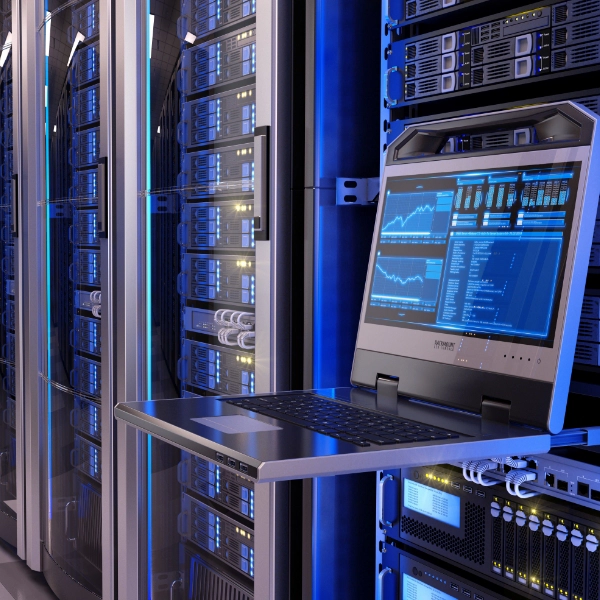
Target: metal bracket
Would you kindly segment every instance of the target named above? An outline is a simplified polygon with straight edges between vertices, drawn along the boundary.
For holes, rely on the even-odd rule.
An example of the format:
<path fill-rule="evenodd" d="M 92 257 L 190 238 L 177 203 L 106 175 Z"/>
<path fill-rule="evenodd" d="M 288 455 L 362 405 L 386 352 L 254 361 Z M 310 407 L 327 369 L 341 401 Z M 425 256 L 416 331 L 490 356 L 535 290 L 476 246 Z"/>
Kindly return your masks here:
<path fill-rule="evenodd" d="M 367 178 L 344 178 L 338 177 L 336 180 L 336 204 L 339 205 L 367 205 L 375 201 L 379 193 L 380 185 L 380 181 L 379 177 Z"/>
<path fill-rule="evenodd" d="M 568 429 L 551 436 L 550 440 L 552 449 L 553 448 L 576 446 L 595 446 L 600 445 L 600 427 L 588 427 L 590 428 L 574 429 Z"/>
<path fill-rule="evenodd" d="M 384 375 L 378 375 L 376 385 L 377 398 L 376 399 L 377 409 L 387 412 L 396 413 L 397 411 L 398 395 L 398 378 Z"/>
<path fill-rule="evenodd" d="M 510 414 L 511 402 L 497 399 L 485 398 L 484 396 L 481 406 L 481 416 L 484 421 L 492 421 L 508 425 L 510 420 Z"/>

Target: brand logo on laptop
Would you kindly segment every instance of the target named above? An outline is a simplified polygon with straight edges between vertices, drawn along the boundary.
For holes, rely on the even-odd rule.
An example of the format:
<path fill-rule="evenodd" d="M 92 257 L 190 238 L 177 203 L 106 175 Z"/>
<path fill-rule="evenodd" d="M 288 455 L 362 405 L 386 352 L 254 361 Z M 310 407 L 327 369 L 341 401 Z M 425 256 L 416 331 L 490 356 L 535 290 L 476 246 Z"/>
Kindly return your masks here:
<path fill-rule="evenodd" d="M 434 349 L 441 350 L 450 351 L 454 351 L 455 346 L 455 342 L 450 342 L 438 340 L 434 340 Z"/>

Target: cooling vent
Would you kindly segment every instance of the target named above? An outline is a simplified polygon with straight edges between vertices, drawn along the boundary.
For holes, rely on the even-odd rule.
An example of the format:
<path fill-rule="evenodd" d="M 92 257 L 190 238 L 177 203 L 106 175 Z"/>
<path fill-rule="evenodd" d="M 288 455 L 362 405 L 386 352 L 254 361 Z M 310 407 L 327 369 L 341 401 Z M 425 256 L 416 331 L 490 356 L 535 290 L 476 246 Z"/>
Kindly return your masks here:
<path fill-rule="evenodd" d="M 416 77 L 417 71 L 417 67 L 416 63 L 411 63 L 406 66 L 406 71 L 405 69 L 407 79 L 413 79 Z"/>
<path fill-rule="evenodd" d="M 568 31 L 566 27 L 562 27 L 564 28 L 555 29 L 553 33 L 554 37 L 553 46 L 561 46 L 567 43 L 568 35 Z"/>
<path fill-rule="evenodd" d="M 474 86 L 480 85 L 483 83 L 484 77 L 483 71 L 482 67 L 477 69 L 473 69 L 471 73 L 471 84 Z"/>
<path fill-rule="evenodd" d="M 593 324 L 583 321 L 580 322 L 579 331 L 579 336 L 582 337 L 590 338 L 593 334 L 595 329 L 592 325 Z"/>
<path fill-rule="evenodd" d="M 102 550 L 101 539 L 102 521 L 101 496 L 88 484 L 78 481 L 79 489 L 79 503 L 78 507 L 79 523 L 77 538 L 77 543 L 79 551 L 91 564 L 99 570 L 102 568 Z"/>
<path fill-rule="evenodd" d="M 600 591 L 600 561 L 599 552 L 588 554 L 588 598 L 598 598 Z"/>
<path fill-rule="evenodd" d="M 577 99 L 574 101 L 581 104 L 590 110 L 596 113 L 600 113 L 600 97 L 592 97 L 590 98 Z"/>
<path fill-rule="evenodd" d="M 416 16 L 417 12 L 417 6 L 416 2 L 412 1 L 413 2 L 406 2 L 406 6 L 405 10 L 407 19 L 408 18 L 413 18 Z"/>
<path fill-rule="evenodd" d="M 487 60 L 490 61 L 508 57 L 510 58 L 512 54 L 512 40 L 508 40 L 504 41 L 498 42 L 491 44 L 487 47 Z"/>
<path fill-rule="evenodd" d="M 600 21 L 596 20 L 574 23 L 571 30 L 571 41 L 576 42 L 597 37 L 600 35 Z"/>
<path fill-rule="evenodd" d="M 194 376 L 194 380 L 196 384 L 205 387 L 208 385 L 208 376 L 204 373 L 196 373 Z"/>
<path fill-rule="evenodd" d="M 492 40 L 497 39 L 501 37 L 501 26 L 500 22 L 495 22 L 497 23 L 492 24 L 491 33 L 491 38 Z"/>
<path fill-rule="evenodd" d="M 418 3 L 418 13 L 421 14 L 431 12 L 440 8 L 440 0 L 419 0 Z"/>
<path fill-rule="evenodd" d="M 591 346 L 581 344 L 577 344 L 575 352 L 575 362 L 582 362 L 588 364 L 592 362 L 594 357 L 593 352 Z"/>
<path fill-rule="evenodd" d="M 506 79 L 511 77 L 511 63 L 502 63 L 504 64 L 490 65 L 487 69 L 486 76 L 488 80 L 497 80 Z"/>
<path fill-rule="evenodd" d="M 430 59 L 417 62 L 418 67 L 418 71 L 417 76 L 422 77 L 427 75 L 436 74 L 440 71 L 440 62 L 437 57 Z"/>
<path fill-rule="evenodd" d="M 558 543 L 558 551 L 559 557 L 558 557 L 557 580 L 557 585 L 559 589 L 567 590 L 569 586 L 569 560 L 570 550 L 569 541 L 567 541 Z"/>
<path fill-rule="evenodd" d="M 492 134 L 485 136 L 484 142 L 485 144 L 485 148 L 499 147 L 503 146 L 507 146 L 511 145 L 511 134 L 507 133 L 501 133 L 497 134 Z"/>
<path fill-rule="evenodd" d="M 439 36 L 434 38 L 425 40 L 417 43 L 417 56 L 422 57 L 432 54 L 437 54 L 441 53 L 441 41 Z"/>
<path fill-rule="evenodd" d="M 483 138 L 480 136 L 472 136 L 470 142 L 470 146 L 471 150 L 479 150 L 483 148 Z"/>
<path fill-rule="evenodd" d="M 489 25 L 482 25 L 478 30 L 480 41 L 482 43 L 488 42 L 490 40 L 490 36 L 491 26 Z M 474 43 L 473 40 L 472 38 L 472 43 Z"/>
<path fill-rule="evenodd" d="M 416 538 L 447 553 L 457 556 L 479 565 L 483 565 L 485 561 L 486 531 L 486 507 L 467 502 L 464 509 L 464 539 L 446 532 L 417 520 L 403 515 L 401 519 L 401 531 L 409 536 Z"/>
<path fill-rule="evenodd" d="M 405 95 L 407 99 L 410 98 L 414 98 L 416 93 L 416 85 L 413 83 L 408 83 L 405 87 Z"/>
<path fill-rule="evenodd" d="M 480 42 L 479 28 L 474 28 L 472 29 L 471 30 L 471 45 L 474 46 L 478 45 Z"/>
<path fill-rule="evenodd" d="M 568 17 L 568 8 L 566 4 L 562 4 L 553 8 L 553 20 L 554 24 L 562 23 L 566 21 Z"/>
<path fill-rule="evenodd" d="M 597 44 L 580 46 L 570 49 L 570 66 L 578 65 L 598 60 L 600 57 L 600 43 L 595 43 Z"/>
<path fill-rule="evenodd" d="M 594 315 L 594 311 L 595 303 L 594 301 L 588 298 L 584 298 L 582 306 L 582 317 L 592 316 Z"/>
<path fill-rule="evenodd" d="M 209 567 L 197 557 L 191 557 L 189 581 L 190 588 L 186 596 L 190 600 L 253 600 L 253 596 L 231 580 L 213 570 Z"/>
<path fill-rule="evenodd" d="M 567 55 L 566 51 L 561 51 L 553 54 L 552 59 L 552 69 L 555 70 L 561 69 L 565 67 L 567 63 Z"/>
<path fill-rule="evenodd" d="M 592 13 L 600 10 L 600 0 L 573 0 L 572 5 L 571 13 L 573 20 L 578 18 L 587 16 Z"/>
<path fill-rule="evenodd" d="M 485 51 L 483 47 L 477 47 L 479 48 L 475 48 L 472 52 L 472 64 L 480 64 L 484 62 L 485 55 Z"/>
<path fill-rule="evenodd" d="M 572 572 L 572 585 L 573 599 L 575 596 L 583 598 L 585 591 L 585 569 L 584 565 L 585 559 L 585 551 L 583 546 L 573 548 L 572 561 L 573 561 Z"/>
<path fill-rule="evenodd" d="M 416 45 L 412 44 L 407 46 L 406 47 L 406 60 L 413 60 L 416 58 L 417 50 Z"/>
<path fill-rule="evenodd" d="M 418 93 L 421 96 L 434 94 L 439 92 L 439 77 L 435 77 L 433 78 L 425 79 L 417 81 L 417 85 Z"/>

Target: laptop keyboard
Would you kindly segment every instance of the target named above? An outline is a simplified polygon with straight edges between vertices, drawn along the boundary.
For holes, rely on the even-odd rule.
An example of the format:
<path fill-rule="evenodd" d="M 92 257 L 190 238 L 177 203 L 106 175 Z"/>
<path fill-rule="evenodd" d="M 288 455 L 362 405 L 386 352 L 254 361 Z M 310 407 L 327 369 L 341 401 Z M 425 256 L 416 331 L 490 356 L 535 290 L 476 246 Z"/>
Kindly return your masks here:
<path fill-rule="evenodd" d="M 229 404 L 267 416 L 291 423 L 307 429 L 364 447 L 374 444 L 379 446 L 459 438 L 458 434 L 424 424 L 362 409 L 340 402 L 336 402 L 310 394 L 239 398 L 227 401 Z"/>

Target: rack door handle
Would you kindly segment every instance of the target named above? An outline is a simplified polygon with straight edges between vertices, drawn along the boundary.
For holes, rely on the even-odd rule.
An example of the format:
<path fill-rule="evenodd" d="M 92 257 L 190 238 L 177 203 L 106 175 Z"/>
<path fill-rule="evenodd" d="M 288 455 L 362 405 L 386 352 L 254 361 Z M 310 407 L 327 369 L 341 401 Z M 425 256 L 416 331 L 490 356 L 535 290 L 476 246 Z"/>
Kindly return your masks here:
<path fill-rule="evenodd" d="M 98 236 L 104 238 L 108 237 L 108 196 L 107 173 L 107 157 L 98 158 L 97 180 L 98 200 L 98 213 L 97 226 Z"/>
<path fill-rule="evenodd" d="M 393 73 L 399 73 L 402 77 L 403 71 L 399 67 L 395 66 L 387 70 L 385 76 L 385 87 L 384 98 L 389 106 L 393 108 L 397 106 L 402 100 L 402 98 L 398 99 L 390 97 L 390 78 Z"/>
<path fill-rule="evenodd" d="M 390 29 L 394 29 L 398 27 L 400 23 L 400 20 L 396 19 L 394 19 L 391 15 L 391 0 L 387 0 L 386 8 L 386 12 L 385 19 L 386 23 Z"/>
<path fill-rule="evenodd" d="M 18 237 L 18 199 L 18 174 L 13 174 L 12 179 L 12 215 L 11 232 L 14 237 Z"/>
<path fill-rule="evenodd" d="M 383 589 L 384 580 L 386 576 L 393 573 L 392 569 L 390 567 L 386 567 L 379 571 L 377 584 L 378 584 L 377 596 L 378 600 L 383 600 L 383 593 L 384 587 Z"/>
<path fill-rule="evenodd" d="M 384 512 L 385 503 L 384 502 L 384 496 L 385 486 L 386 482 L 395 480 L 391 474 L 386 474 L 379 482 L 379 489 L 378 512 L 378 520 L 381 525 L 385 527 L 392 527 L 393 523 L 385 519 Z"/>
<path fill-rule="evenodd" d="M 265 241 L 269 239 L 269 142 L 269 126 L 262 126 L 255 129 L 255 171 L 254 194 L 254 236 L 257 241 Z"/>

